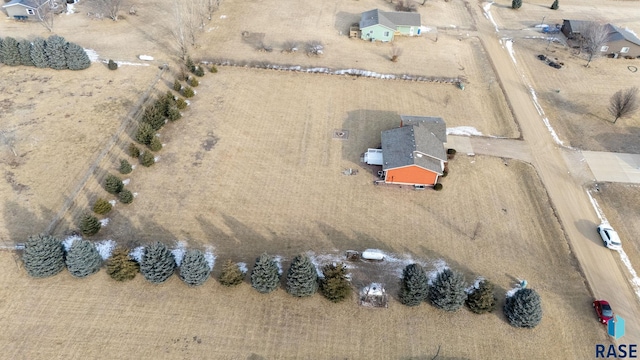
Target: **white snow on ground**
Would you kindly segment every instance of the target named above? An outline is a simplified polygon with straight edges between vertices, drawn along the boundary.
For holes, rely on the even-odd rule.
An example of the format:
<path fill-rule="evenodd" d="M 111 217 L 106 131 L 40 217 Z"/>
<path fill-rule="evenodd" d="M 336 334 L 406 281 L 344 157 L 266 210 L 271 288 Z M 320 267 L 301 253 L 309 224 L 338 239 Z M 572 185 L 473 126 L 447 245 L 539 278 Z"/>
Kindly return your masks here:
<path fill-rule="evenodd" d="M 399 278 L 402 278 L 403 271 L 408 265 L 416 263 L 420 265 L 424 268 L 426 268 L 428 264 L 426 261 L 413 259 L 411 256 L 405 255 L 399 257 L 398 255 L 385 253 L 383 251 L 384 255 L 384 259 L 383 261 L 394 266 L 395 275 Z M 438 268 L 438 263 L 442 260 L 437 260 L 434 264 L 435 267 Z"/>
<path fill-rule="evenodd" d="M 456 127 L 446 128 L 446 134 L 449 135 L 474 136 L 482 136 L 483 134 L 479 131 L 473 127 L 469 126 L 458 126 L 460 127 Z"/>
<path fill-rule="evenodd" d="M 421 33 L 428 32 L 432 31 L 433 29 L 429 27 L 423 26 L 420 27 Z"/>
<path fill-rule="evenodd" d="M 518 284 L 513 288 L 507 291 L 506 293 L 506 297 L 508 298 L 514 296 L 517 291 L 521 289 L 521 286 Z"/>
<path fill-rule="evenodd" d="M 119 65 L 118 66 L 126 65 L 133 66 L 150 66 L 149 64 L 145 63 L 136 63 L 124 61 L 113 61 L 115 62 Z M 105 63 L 107 63 L 106 61 Z"/>
<path fill-rule="evenodd" d="M 275 262 L 278 268 L 278 271 L 279 275 L 282 275 L 283 271 L 282 264 L 282 257 L 280 256 L 275 256 L 273 259 Z"/>
<path fill-rule="evenodd" d="M 225 19 L 228 17 L 226 15 L 222 15 L 221 14 L 220 19 Z"/>
<path fill-rule="evenodd" d="M 213 252 L 214 248 L 210 246 L 208 246 L 204 254 L 205 259 L 211 271 L 212 270 L 213 270 L 216 258 L 215 254 Z"/>
<path fill-rule="evenodd" d="M 90 60 L 90 61 L 95 62 L 99 61 L 99 57 L 96 51 L 92 49 L 84 49 Z"/>
<path fill-rule="evenodd" d="M 181 266 L 180 265 L 184 257 L 184 255 L 186 251 L 186 246 L 187 246 L 186 242 L 182 241 L 177 241 L 176 243 L 176 247 L 170 251 L 173 255 L 177 266 Z"/>
<path fill-rule="evenodd" d="M 144 253 L 144 247 L 142 246 L 140 246 L 135 248 L 130 252 L 129 256 L 135 260 L 139 263 L 140 263 L 143 257 Z"/>
<path fill-rule="evenodd" d="M 515 53 L 513 49 L 513 40 L 511 39 L 504 39 L 505 41 L 504 43 L 507 50 L 513 62 L 513 63 L 517 65 L 517 62 L 515 58 Z"/>
<path fill-rule="evenodd" d="M 345 258 L 343 254 L 316 254 L 309 250 L 306 254 L 314 265 L 317 273 L 319 277 L 323 277 L 322 268 L 327 265 L 332 264 L 336 264 L 342 262 L 347 269 L 352 267 L 351 265 L 345 262 Z"/>
<path fill-rule="evenodd" d="M 245 273 L 245 275 L 248 271 L 247 264 L 243 262 L 238 262 L 237 264 L 241 272 Z"/>
<path fill-rule="evenodd" d="M 494 26 L 496 32 L 499 32 L 498 26 L 494 20 L 490 11 L 491 5 L 492 7 L 493 2 L 488 2 L 483 5 L 484 14 L 487 19 L 489 19 Z"/>
<path fill-rule="evenodd" d="M 67 4 L 66 12 L 66 16 L 67 15 L 75 13 L 74 4 Z"/>
<path fill-rule="evenodd" d="M 484 280 L 485 280 L 482 276 L 478 276 L 480 277 L 477 277 L 472 285 L 465 289 L 465 293 L 470 294 L 474 292 L 475 290 L 479 289 L 480 283 Z"/>
<path fill-rule="evenodd" d="M 618 252 L 622 261 L 631 275 L 631 285 L 635 292 L 637 297 L 640 298 L 640 278 L 630 262 L 629 258 L 622 248 Z"/>
<path fill-rule="evenodd" d="M 79 236 L 77 235 L 73 235 L 66 238 L 62 241 L 63 246 L 65 251 L 68 252 L 70 248 L 74 241 L 78 240 L 82 240 L 83 239 Z"/>
<path fill-rule="evenodd" d="M 155 157 L 154 158 L 154 162 L 157 162 L 161 159 L 159 158 L 161 157 L 157 156 Z"/>
<path fill-rule="evenodd" d="M 107 218 L 103 219 L 99 220 L 99 221 L 101 225 L 101 227 L 104 227 L 108 225 L 110 220 L 109 218 Z"/>
<path fill-rule="evenodd" d="M 115 200 L 110 200 L 109 202 L 112 206 L 112 207 L 116 205 L 117 201 Z"/>
<path fill-rule="evenodd" d="M 103 260 L 107 260 L 111 255 L 116 246 L 116 244 L 114 240 L 108 239 L 109 240 L 105 240 L 95 243 L 96 250 L 98 251 L 101 256 Z"/>
<path fill-rule="evenodd" d="M 138 193 L 136 192 L 133 193 L 134 198 L 138 196 Z"/>
<path fill-rule="evenodd" d="M 640 297 L 640 278 L 630 262 L 630 261 L 626 253 L 623 249 L 617 251 L 618 252 L 622 261 L 631 275 L 631 285 L 639 299 Z M 604 215 L 604 213 L 597 202 L 593 197 L 589 191 L 586 191 L 591 203 L 599 218 L 603 222 L 609 222 Z"/>
<path fill-rule="evenodd" d="M 125 185 L 125 186 L 129 184 L 130 183 L 130 179 L 126 179 L 122 181 L 123 185 Z"/>
<path fill-rule="evenodd" d="M 431 285 L 438 275 L 440 273 L 446 269 L 449 268 L 445 261 L 441 259 L 439 259 L 433 262 L 434 270 L 427 274 L 428 278 L 428 284 Z"/>

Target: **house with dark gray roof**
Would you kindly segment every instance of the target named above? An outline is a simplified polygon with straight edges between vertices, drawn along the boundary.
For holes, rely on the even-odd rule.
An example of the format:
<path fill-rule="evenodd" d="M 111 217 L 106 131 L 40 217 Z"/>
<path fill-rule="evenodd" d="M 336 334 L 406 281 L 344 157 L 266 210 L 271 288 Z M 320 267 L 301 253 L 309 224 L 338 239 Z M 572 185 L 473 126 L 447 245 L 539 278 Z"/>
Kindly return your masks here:
<path fill-rule="evenodd" d="M 607 33 L 607 38 L 606 43 L 599 49 L 602 55 L 608 55 L 614 57 L 640 57 L 640 38 L 632 32 L 627 29 L 623 29 L 612 24 L 605 24 L 605 30 Z M 582 46 L 582 42 L 584 33 L 589 26 L 596 22 L 579 20 L 568 20 L 564 19 L 561 31 L 569 40 L 574 42 L 578 46 Z"/>
<path fill-rule="evenodd" d="M 395 35 L 417 36 L 421 34 L 421 23 L 420 14 L 416 13 L 402 12 L 384 12 L 378 9 L 374 9 L 362 13 L 359 25 L 361 39 L 373 41 L 381 41 L 385 42 L 392 41 Z"/>
<path fill-rule="evenodd" d="M 402 114 L 400 127 L 381 132 L 381 157 L 376 149 L 369 149 L 364 158 L 365 162 L 376 165 L 382 165 L 382 170 L 385 183 L 394 184 L 432 186 L 436 184 L 439 176 L 443 175 L 447 158 L 444 146 L 446 142 L 446 125 L 443 119 L 438 117 L 408 116 Z"/>

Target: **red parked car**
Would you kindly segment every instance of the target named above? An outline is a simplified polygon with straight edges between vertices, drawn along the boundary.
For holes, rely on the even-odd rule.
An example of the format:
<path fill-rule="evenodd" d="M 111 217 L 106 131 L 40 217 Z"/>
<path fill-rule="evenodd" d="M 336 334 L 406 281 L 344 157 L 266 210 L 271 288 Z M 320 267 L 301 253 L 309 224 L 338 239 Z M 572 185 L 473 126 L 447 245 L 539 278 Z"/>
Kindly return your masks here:
<path fill-rule="evenodd" d="M 593 308 L 594 306 L 599 321 L 604 324 L 607 325 L 609 321 L 613 319 L 614 315 L 611 307 L 607 301 L 603 300 L 595 300 L 593 303 Z"/>

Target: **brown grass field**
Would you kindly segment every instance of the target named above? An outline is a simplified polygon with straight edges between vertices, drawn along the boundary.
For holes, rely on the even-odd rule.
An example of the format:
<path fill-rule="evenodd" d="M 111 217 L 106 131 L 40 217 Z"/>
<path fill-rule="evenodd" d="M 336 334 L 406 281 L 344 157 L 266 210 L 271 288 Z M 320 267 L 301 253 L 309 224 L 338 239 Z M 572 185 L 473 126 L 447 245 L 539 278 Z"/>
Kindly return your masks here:
<path fill-rule="evenodd" d="M 192 53 L 196 60 L 219 58 L 338 68 L 360 68 L 379 72 L 467 78 L 464 92 L 451 85 L 419 83 L 222 67 L 217 74 L 206 74 L 182 120 L 164 127 L 159 162 L 151 168 L 136 167 L 126 188 L 138 194 L 132 205 L 118 204 L 109 216 L 110 222 L 96 237 L 132 246 L 156 240 L 171 244 L 178 239 L 194 247 L 213 246 L 219 262 L 228 259 L 250 263 L 263 251 L 282 256 L 285 264 L 300 251 L 339 256 L 348 249 L 378 248 L 397 257 L 409 257 L 429 264 L 440 258 L 464 273 L 469 283 L 479 274 L 495 282 L 501 306 L 505 293 L 518 278 L 525 278 L 542 295 L 545 317 L 537 329 L 521 330 L 510 327 L 501 312 L 478 317 L 466 310 L 448 314 L 425 304 L 412 309 L 396 302 L 398 264 L 354 267 L 354 285 L 383 280 L 393 298 L 388 309 L 374 310 L 358 307 L 356 299 L 335 305 L 317 295 L 309 299 L 293 299 L 281 289 L 270 295 L 260 295 L 245 284 L 230 290 L 211 280 L 199 288 L 187 288 L 176 276 L 156 287 L 140 277 L 127 284 L 114 283 L 103 271 L 87 279 L 74 279 L 66 272 L 46 280 L 28 279 L 15 252 L 0 251 L 0 322 L 5 325 L 0 344 L 7 358 L 150 358 L 307 359 L 369 358 L 432 359 L 440 345 L 439 359 L 561 359 L 592 357 L 594 344 L 608 341 L 590 310 L 591 295 L 535 171 L 527 164 L 501 158 L 456 156 L 441 192 L 372 186 L 376 169 L 360 163 L 360 153 L 379 145 L 379 132 L 398 125 L 398 114 L 443 116 L 449 127 L 472 126 L 487 135 L 516 138 L 521 136 L 481 45 L 473 36 L 477 19 L 465 1 L 431 2 L 420 8 L 426 26 L 439 29 L 421 38 L 398 40 L 403 53 L 398 63 L 389 62 L 390 44 L 372 44 L 347 38 L 345 29 L 363 9 L 392 6 L 384 2 L 363 0 L 350 2 L 326 1 L 298 6 L 291 0 L 277 6 L 271 1 L 253 2 L 250 6 L 234 1 L 224 2 Z M 175 47 L 167 24 L 171 3 L 143 1 L 137 6 L 138 14 L 116 22 L 87 19 L 82 3 L 76 5 L 78 14 L 60 16 L 56 32 L 108 59 L 140 63 L 136 55 L 148 54 L 157 58 L 147 66 L 122 66 L 115 72 L 98 63 L 79 73 L 0 66 L 0 75 L 18 85 L 2 84 L 0 166 L 5 182 L 0 182 L 2 222 L 0 238 L 7 247 L 45 229 L 62 209 L 64 213 L 54 233 L 61 236 L 74 228 L 78 216 L 99 196 L 107 197 L 99 182 L 107 172 L 115 173 L 131 133 L 117 134 L 117 142 L 73 200 L 69 198 L 158 73 L 157 65 L 168 63 L 171 69 L 156 86 L 158 93 L 166 92 L 177 71 Z M 547 45 L 540 40 L 521 39 L 514 45 L 519 62 L 523 60 L 550 120 L 564 141 L 590 150 L 633 151 L 632 141 L 606 145 L 604 137 L 632 133 L 635 120 L 621 120 L 614 126 L 605 122 L 608 94 L 629 81 L 624 59 L 609 70 L 601 58 L 585 71 L 582 60 L 568 55 L 561 72 L 538 63 L 534 56 Z M 635 187 L 608 185 L 598 198 L 613 224 L 632 235 L 636 230 L 628 220 Z M 323 57 L 279 53 L 285 40 L 321 40 L 327 49 Z M 47 35 L 38 24 L 2 23 L 3 36 Z M 257 52 L 240 34 L 262 32 L 275 49 L 272 53 Z M 493 14 L 511 29 L 530 21 L 512 17 L 509 9 L 493 6 Z M 611 79 L 590 91 L 584 89 L 584 71 Z M 332 137 L 334 130 L 348 130 L 348 139 L 340 140 Z M 342 175 L 345 169 L 358 169 L 356 176 Z M 570 51 L 551 45 L 556 54 Z M 581 110 L 566 111 L 571 103 Z M 579 135 L 596 131 L 600 136 Z"/>

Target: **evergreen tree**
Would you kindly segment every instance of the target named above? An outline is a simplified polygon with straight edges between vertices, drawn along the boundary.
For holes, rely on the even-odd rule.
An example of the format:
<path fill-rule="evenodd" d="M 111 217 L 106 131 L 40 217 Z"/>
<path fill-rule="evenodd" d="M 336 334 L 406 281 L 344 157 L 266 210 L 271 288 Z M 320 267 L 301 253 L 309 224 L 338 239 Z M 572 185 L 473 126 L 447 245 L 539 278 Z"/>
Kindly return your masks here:
<path fill-rule="evenodd" d="M 466 302 L 467 307 L 473 312 L 477 314 L 481 314 L 491 312 L 496 309 L 497 301 L 494 292 L 494 284 L 484 279 L 481 280 L 477 282 L 477 286 L 472 288 L 469 292 Z"/>
<path fill-rule="evenodd" d="M 163 102 L 159 101 L 151 105 L 146 107 L 142 116 L 141 123 L 146 123 L 150 125 L 154 131 L 158 131 L 164 126 L 165 122 L 163 111 Z"/>
<path fill-rule="evenodd" d="M 140 162 L 142 166 L 148 167 L 152 166 L 155 162 L 154 154 L 149 151 L 146 151 L 142 153 L 140 157 Z"/>
<path fill-rule="evenodd" d="M 150 150 L 156 152 L 161 150 L 163 146 L 161 140 L 156 136 L 155 135 L 148 146 Z"/>
<path fill-rule="evenodd" d="M 111 194 L 117 194 L 121 192 L 124 186 L 124 185 L 121 179 L 114 175 L 110 174 L 105 178 L 104 183 L 104 187 L 107 192 Z"/>
<path fill-rule="evenodd" d="M 220 275 L 219 280 L 222 285 L 230 287 L 238 285 L 242 283 L 246 274 L 240 268 L 238 264 L 231 261 L 232 260 L 227 260 L 223 267 L 222 271 Z"/>
<path fill-rule="evenodd" d="M 428 297 L 431 303 L 435 306 L 446 311 L 455 311 L 464 305 L 467 295 L 465 291 L 464 276 L 459 272 L 447 268 L 437 274 L 435 280 L 429 284 L 428 293 Z"/>
<path fill-rule="evenodd" d="M 512 0 L 512 8 L 515 9 L 519 9 L 522 5 L 522 0 Z"/>
<path fill-rule="evenodd" d="M 30 41 L 23 39 L 18 42 L 18 49 L 20 57 L 20 61 L 22 65 L 27 66 L 34 66 L 33 60 L 31 58 L 31 50 L 32 46 Z"/>
<path fill-rule="evenodd" d="M 130 190 L 126 190 L 128 189 L 124 189 L 119 193 L 118 194 L 118 198 L 120 201 L 121 202 L 125 204 L 128 204 L 132 202 L 134 197 Z"/>
<path fill-rule="evenodd" d="M 186 101 L 184 99 L 180 98 L 176 100 L 176 107 L 180 110 L 184 110 L 188 105 Z"/>
<path fill-rule="evenodd" d="M 11 66 L 21 65 L 21 60 L 17 40 L 11 37 L 5 37 L 0 48 L 0 52 L 3 54 L 0 57 L 2 57 L 4 64 Z"/>
<path fill-rule="evenodd" d="M 122 174 L 128 174 L 132 172 L 132 167 L 130 163 L 126 160 L 125 159 L 121 159 L 119 168 L 119 172 Z"/>
<path fill-rule="evenodd" d="M 49 61 L 47 56 L 46 47 L 47 45 L 44 39 L 37 37 L 33 42 L 31 49 L 31 58 L 34 65 L 39 68 L 44 68 L 49 67 Z"/>
<path fill-rule="evenodd" d="M 177 78 L 174 82 L 173 86 L 173 90 L 178 91 L 180 91 L 182 88 L 182 86 L 179 80 Z"/>
<path fill-rule="evenodd" d="M 3 55 L 1 50 L 0 52 L 0 63 L 4 63 L 4 60 Z M 0 37 L 0 50 L 2 49 L 3 43 L 3 38 Z"/>
<path fill-rule="evenodd" d="M 304 297 L 313 295 L 318 290 L 318 277 L 316 269 L 314 265 L 309 258 L 309 257 L 304 254 L 300 254 L 294 258 L 288 271 L 287 276 L 286 289 L 289 294 L 299 297 Z"/>
<path fill-rule="evenodd" d="M 268 293 L 274 291 L 278 287 L 279 279 L 278 266 L 274 259 L 265 253 L 263 253 L 256 261 L 251 276 L 251 286 L 261 293 Z"/>
<path fill-rule="evenodd" d="M 66 64 L 69 69 L 74 70 L 82 70 L 87 68 L 92 64 L 85 50 L 80 46 L 74 43 L 67 43 L 65 49 Z"/>
<path fill-rule="evenodd" d="M 98 198 L 93 207 L 93 211 L 97 214 L 102 215 L 104 215 L 108 213 L 112 210 L 112 206 L 107 200 L 100 198 Z"/>
<path fill-rule="evenodd" d="M 211 270 L 202 251 L 195 249 L 188 249 L 185 253 L 179 268 L 179 276 L 185 283 L 191 286 L 197 286 L 201 285 L 209 278 Z"/>
<path fill-rule="evenodd" d="M 138 158 L 140 155 L 140 151 L 138 147 L 133 143 L 130 143 L 127 149 L 127 151 L 128 155 L 134 158 Z"/>
<path fill-rule="evenodd" d="M 68 68 L 67 63 L 66 56 L 65 58 L 66 41 L 63 37 L 56 35 L 51 35 L 46 41 L 46 45 L 45 52 L 47 56 L 49 63 L 49 67 L 56 70 L 63 70 Z"/>
<path fill-rule="evenodd" d="M 52 276 L 63 270 L 65 266 L 64 257 L 64 249 L 61 241 L 54 237 L 41 234 L 37 236 L 30 236 L 25 244 L 25 248 L 22 257 L 23 262 L 28 274 L 33 277 L 40 278 Z"/>
<path fill-rule="evenodd" d="M 415 263 L 407 266 L 403 271 L 403 276 L 401 282 L 401 286 L 399 294 L 399 299 L 402 304 L 409 306 L 418 306 L 421 302 L 426 300 L 428 293 L 428 279 L 423 267 Z"/>
<path fill-rule="evenodd" d="M 175 121 L 181 118 L 183 116 L 182 115 L 176 105 L 169 107 L 167 116 L 170 121 Z"/>
<path fill-rule="evenodd" d="M 323 274 L 323 278 L 320 281 L 320 290 L 323 296 L 329 300 L 336 303 L 348 298 L 351 294 L 351 288 L 347 274 L 347 270 L 344 264 L 339 263 L 337 264 L 332 264 L 324 266 L 322 270 Z"/>
<path fill-rule="evenodd" d="M 195 71 L 195 65 L 191 58 L 189 57 L 187 57 L 186 62 L 186 66 L 188 70 L 188 71 L 193 72 Z"/>
<path fill-rule="evenodd" d="M 107 262 L 107 272 L 112 279 L 120 281 L 132 280 L 139 271 L 139 264 L 129 256 L 129 249 L 123 248 L 116 248 L 112 255 Z"/>
<path fill-rule="evenodd" d="M 140 143 L 145 145 L 149 145 L 154 137 L 155 137 L 155 131 L 152 126 L 148 123 L 144 122 L 141 122 L 138 127 L 135 137 L 136 141 Z"/>
<path fill-rule="evenodd" d="M 80 223 L 80 229 L 82 233 L 87 236 L 91 236 L 96 234 L 100 230 L 101 224 L 96 217 L 88 213 L 86 213 L 81 216 Z"/>
<path fill-rule="evenodd" d="M 145 248 L 140 265 L 140 271 L 145 278 L 146 279 L 151 282 L 157 284 L 164 282 L 174 273 L 176 267 L 176 263 L 173 255 L 169 249 L 163 244 L 159 242 L 155 242 Z"/>
<path fill-rule="evenodd" d="M 507 297 L 504 307 L 504 313 L 512 326 L 516 327 L 533 328 L 539 324 L 543 315 L 540 296 L 538 294 L 534 289 L 527 288 L 517 290 L 513 296 Z"/>
<path fill-rule="evenodd" d="M 86 240 L 81 239 L 73 242 L 66 256 L 66 264 L 69 271 L 74 277 L 84 277 L 98 272 L 102 264 L 102 258 L 93 244 Z"/>
<path fill-rule="evenodd" d="M 557 10 L 559 7 L 559 2 L 558 0 L 554 0 L 554 1 L 550 8 L 553 10 Z"/>
<path fill-rule="evenodd" d="M 113 61 L 114 60 L 110 59 L 108 61 L 108 69 L 111 70 L 117 70 L 118 66 L 118 63 Z"/>

